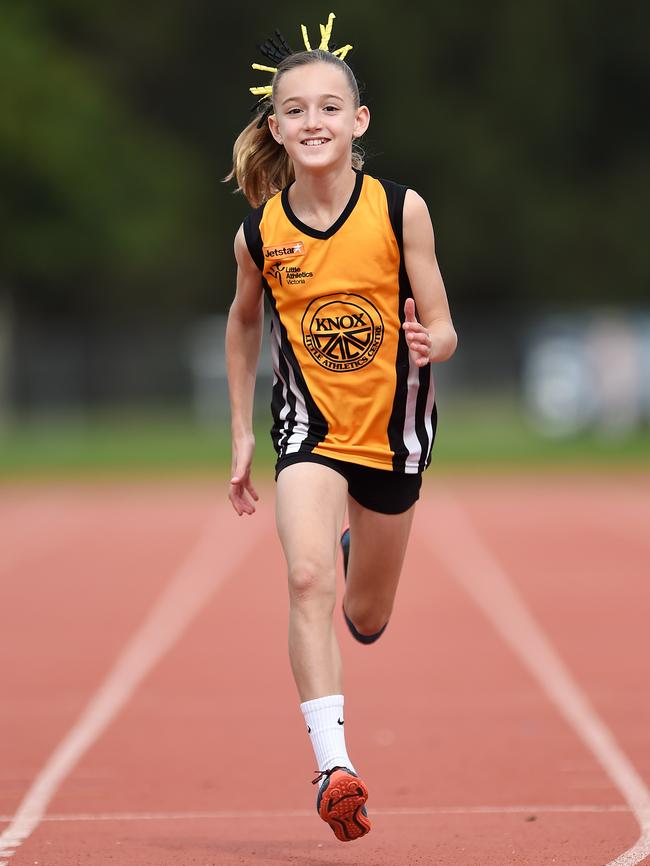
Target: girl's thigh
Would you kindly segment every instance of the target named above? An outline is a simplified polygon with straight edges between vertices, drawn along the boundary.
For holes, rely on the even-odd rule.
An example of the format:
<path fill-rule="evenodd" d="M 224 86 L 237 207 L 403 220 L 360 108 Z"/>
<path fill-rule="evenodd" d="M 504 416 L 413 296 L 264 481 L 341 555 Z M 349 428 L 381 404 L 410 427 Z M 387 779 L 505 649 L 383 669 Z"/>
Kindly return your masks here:
<path fill-rule="evenodd" d="M 350 599 L 370 597 L 390 607 L 396 592 L 406 551 L 416 504 L 400 514 L 385 514 L 365 508 L 349 496 L 348 507 L 350 527 L 350 554 L 347 573 L 346 594 Z"/>
<path fill-rule="evenodd" d="M 325 465 L 309 462 L 300 462 L 285 467 L 278 476 L 276 486 L 276 522 L 279 536 L 287 562 L 290 576 L 294 571 L 304 569 L 334 569 L 347 501 L 347 481 L 339 472 Z"/>

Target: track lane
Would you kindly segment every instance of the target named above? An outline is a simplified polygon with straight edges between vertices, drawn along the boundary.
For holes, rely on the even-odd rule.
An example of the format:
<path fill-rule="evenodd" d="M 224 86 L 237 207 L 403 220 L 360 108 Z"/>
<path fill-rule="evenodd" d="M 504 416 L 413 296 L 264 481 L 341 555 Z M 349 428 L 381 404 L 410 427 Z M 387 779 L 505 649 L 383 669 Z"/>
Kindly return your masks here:
<path fill-rule="evenodd" d="M 181 818 L 164 822 L 44 822 L 10 863 L 29 865 L 45 855 L 48 866 L 86 862 L 170 866 L 177 864 L 366 864 L 426 863 L 537 866 L 550 863 L 603 864 L 620 842 L 636 836 L 636 823 L 628 812 L 540 812 L 532 822 L 527 814 L 507 812 L 510 807 L 535 802 L 560 809 L 585 804 L 604 809 L 620 807 L 620 797 L 600 768 L 440 565 L 433 562 L 421 539 L 438 531 L 421 505 L 395 613 L 382 641 L 370 648 L 356 645 L 338 621 L 346 674 L 346 704 L 350 751 L 372 790 L 368 808 L 377 810 L 373 831 L 364 841 L 343 847 L 314 813 L 310 819 L 312 755 L 303 728 L 286 655 L 286 592 L 280 552 L 271 532 L 263 551 L 249 556 L 240 580 L 232 581 L 149 677 L 126 708 L 75 769 L 51 805 L 56 813 L 172 811 L 269 810 L 269 801 L 300 814 L 294 818 Z M 270 494 L 266 490 L 262 513 L 255 515 L 272 527 Z M 466 491 L 467 503 L 483 502 L 481 486 Z M 467 810 L 458 814 L 439 811 L 449 807 Z M 514 486 L 507 495 L 516 498 L 522 493 Z M 480 814 L 474 806 L 496 810 Z M 403 809 L 411 814 L 384 814 Z"/>
<path fill-rule="evenodd" d="M 228 538 L 232 545 L 224 552 L 219 534 L 224 506 L 217 510 L 218 520 L 211 509 L 209 522 L 169 582 L 163 582 L 163 589 L 138 628 L 119 649 L 118 658 L 75 720 L 31 779 L 9 825 L 0 831 L 0 865 L 7 866 L 8 860 L 37 827 L 60 785 L 86 751 L 111 723 L 151 668 L 167 652 L 201 607 L 223 580 L 227 579 L 239 557 L 239 551 L 233 552 L 236 545 L 236 533 Z M 60 599 L 59 610 L 76 610 L 76 621 L 86 620 L 86 611 L 71 605 L 64 592 Z M 95 563 L 96 549 L 88 550 L 90 571 Z M 83 644 L 83 651 L 96 650 L 96 642 Z M 53 568 L 54 585 L 60 589 L 57 570 Z M 120 499 L 121 508 L 124 497 L 124 490 Z"/>

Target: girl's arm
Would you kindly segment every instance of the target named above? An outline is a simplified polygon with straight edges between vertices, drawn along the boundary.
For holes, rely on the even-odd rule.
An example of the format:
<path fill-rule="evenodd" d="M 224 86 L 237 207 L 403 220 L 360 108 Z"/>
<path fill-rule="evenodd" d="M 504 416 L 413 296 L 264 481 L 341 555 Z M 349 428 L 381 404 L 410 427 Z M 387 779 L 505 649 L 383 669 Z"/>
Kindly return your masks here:
<path fill-rule="evenodd" d="M 453 356 L 457 343 L 457 336 L 453 326 L 444 285 L 436 257 L 433 229 L 426 202 L 410 188 L 405 196 L 403 219 L 403 238 L 405 265 L 415 300 L 407 299 L 405 306 L 405 321 L 403 326 L 411 355 L 418 366 L 423 366 L 431 362 L 444 361 Z M 417 306 L 418 320 L 414 314 Z"/>
<path fill-rule="evenodd" d="M 226 356 L 231 412 L 232 444 L 232 474 L 229 487 L 229 498 L 238 515 L 253 514 L 258 496 L 251 481 L 250 474 L 255 444 L 253 429 L 253 409 L 254 389 L 262 336 L 264 313 L 261 275 L 248 250 L 241 226 L 235 238 L 234 249 L 238 267 L 236 293 L 229 312 L 226 331 Z"/>

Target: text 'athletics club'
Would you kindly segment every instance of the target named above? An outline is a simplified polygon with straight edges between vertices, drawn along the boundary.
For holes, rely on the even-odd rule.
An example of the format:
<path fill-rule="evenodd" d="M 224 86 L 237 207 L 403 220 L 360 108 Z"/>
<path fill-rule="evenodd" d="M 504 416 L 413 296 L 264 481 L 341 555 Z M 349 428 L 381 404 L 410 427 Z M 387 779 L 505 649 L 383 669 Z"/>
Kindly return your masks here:
<path fill-rule="evenodd" d="M 304 344 L 314 359 L 322 366 L 337 372 L 346 372 L 362 368 L 372 361 L 383 340 L 384 327 L 379 311 L 368 299 L 352 294 L 339 294 L 318 298 L 311 302 L 303 316 L 302 325 Z"/>

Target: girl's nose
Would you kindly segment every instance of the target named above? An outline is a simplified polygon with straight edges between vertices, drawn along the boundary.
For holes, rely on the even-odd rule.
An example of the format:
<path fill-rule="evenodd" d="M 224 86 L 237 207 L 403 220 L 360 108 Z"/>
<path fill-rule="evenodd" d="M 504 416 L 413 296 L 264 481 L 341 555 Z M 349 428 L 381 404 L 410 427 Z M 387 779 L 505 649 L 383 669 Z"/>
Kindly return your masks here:
<path fill-rule="evenodd" d="M 305 115 L 305 124 L 308 129 L 312 129 L 320 127 L 320 117 L 318 109 L 308 109 Z"/>

